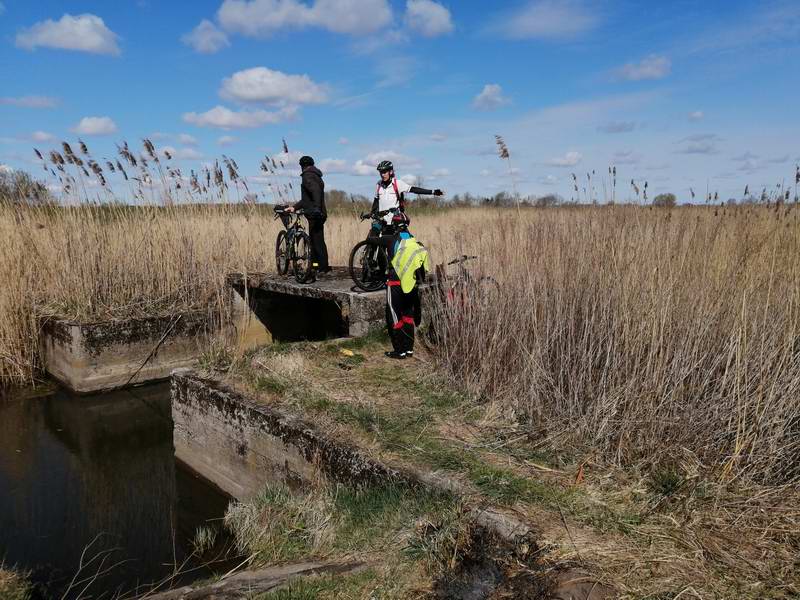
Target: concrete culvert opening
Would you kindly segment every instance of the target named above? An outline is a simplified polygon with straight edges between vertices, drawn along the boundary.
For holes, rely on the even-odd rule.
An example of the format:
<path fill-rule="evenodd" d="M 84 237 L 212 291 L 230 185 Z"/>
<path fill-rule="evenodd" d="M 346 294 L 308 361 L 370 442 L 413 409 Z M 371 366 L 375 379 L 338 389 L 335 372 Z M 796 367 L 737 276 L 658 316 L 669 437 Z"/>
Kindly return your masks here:
<path fill-rule="evenodd" d="M 233 286 L 237 293 L 246 300 L 252 313 L 265 327 L 271 333 L 273 341 L 284 342 L 309 341 L 319 341 L 347 336 L 349 331 L 348 320 L 343 316 L 341 306 L 334 300 L 323 298 L 290 295 L 251 287 L 246 294 L 243 286 Z"/>

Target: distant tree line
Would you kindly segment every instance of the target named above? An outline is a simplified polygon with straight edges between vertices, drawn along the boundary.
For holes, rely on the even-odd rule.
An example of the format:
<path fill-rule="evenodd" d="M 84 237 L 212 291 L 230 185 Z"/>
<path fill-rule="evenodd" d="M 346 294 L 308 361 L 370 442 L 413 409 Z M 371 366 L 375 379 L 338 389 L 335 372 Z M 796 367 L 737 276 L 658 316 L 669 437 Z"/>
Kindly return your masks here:
<path fill-rule="evenodd" d="M 0 171 L 0 204 L 19 204 L 38 205 L 49 204 L 53 202 L 53 198 L 46 186 L 42 183 L 34 179 L 31 175 L 24 171 L 18 170 L 4 169 Z"/>

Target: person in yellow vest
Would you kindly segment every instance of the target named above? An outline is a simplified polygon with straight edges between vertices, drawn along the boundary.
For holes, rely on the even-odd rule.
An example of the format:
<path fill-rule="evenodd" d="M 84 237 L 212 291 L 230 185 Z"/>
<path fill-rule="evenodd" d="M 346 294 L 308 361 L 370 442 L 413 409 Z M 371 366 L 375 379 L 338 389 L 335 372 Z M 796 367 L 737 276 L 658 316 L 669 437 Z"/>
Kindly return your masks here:
<path fill-rule="evenodd" d="M 387 357 L 395 359 L 405 359 L 413 356 L 415 327 L 421 322 L 421 306 L 418 285 L 424 278 L 429 266 L 429 258 L 427 250 L 408 231 L 408 219 L 404 213 L 396 213 L 392 218 L 397 233 L 376 239 L 376 243 L 386 248 L 390 264 L 387 275 L 386 323 L 393 349 L 385 353 Z"/>

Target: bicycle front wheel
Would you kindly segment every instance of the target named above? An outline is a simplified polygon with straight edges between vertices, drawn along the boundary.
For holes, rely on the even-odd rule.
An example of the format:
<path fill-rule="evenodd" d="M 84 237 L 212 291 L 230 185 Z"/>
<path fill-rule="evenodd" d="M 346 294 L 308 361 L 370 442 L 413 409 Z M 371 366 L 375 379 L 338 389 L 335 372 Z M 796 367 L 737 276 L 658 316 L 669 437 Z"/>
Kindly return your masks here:
<path fill-rule="evenodd" d="M 289 269 L 290 255 L 288 244 L 288 239 L 285 231 L 280 231 L 277 237 L 276 243 L 275 254 L 276 266 L 277 272 L 281 275 L 286 275 Z"/>
<path fill-rule="evenodd" d="M 385 249 L 368 240 L 364 240 L 355 245 L 351 252 L 348 263 L 349 273 L 356 287 L 364 291 L 370 292 L 380 290 L 385 286 L 388 263 L 388 259 Z"/>
<path fill-rule="evenodd" d="M 307 233 L 303 231 L 295 232 L 293 243 L 292 261 L 293 265 L 294 277 L 298 283 L 307 283 L 313 281 L 315 276 L 315 272 L 312 265 L 310 239 Z"/>

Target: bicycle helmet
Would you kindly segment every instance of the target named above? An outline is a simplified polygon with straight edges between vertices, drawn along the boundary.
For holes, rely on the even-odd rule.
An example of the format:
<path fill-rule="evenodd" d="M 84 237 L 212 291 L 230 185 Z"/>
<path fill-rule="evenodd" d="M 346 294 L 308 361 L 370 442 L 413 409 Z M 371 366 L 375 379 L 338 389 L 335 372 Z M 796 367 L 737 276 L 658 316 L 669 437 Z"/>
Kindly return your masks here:
<path fill-rule="evenodd" d="M 378 164 L 377 169 L 380 173 L 382 173 L 394 170 L 392 162 L 387 160 L 383 160 L 385 161 L 382 161 Z"/>

